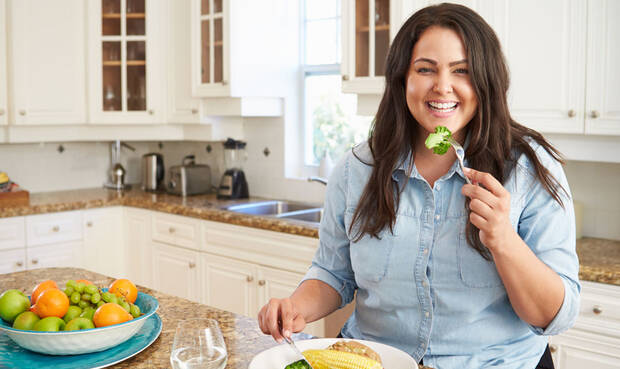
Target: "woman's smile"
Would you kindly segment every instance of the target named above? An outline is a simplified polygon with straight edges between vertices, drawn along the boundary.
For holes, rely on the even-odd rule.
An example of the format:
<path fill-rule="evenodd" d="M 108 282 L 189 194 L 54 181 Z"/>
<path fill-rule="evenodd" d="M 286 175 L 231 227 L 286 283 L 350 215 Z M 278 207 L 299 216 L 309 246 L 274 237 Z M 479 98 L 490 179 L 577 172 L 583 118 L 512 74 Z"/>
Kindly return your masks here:
<path fill-rule="evenodd" d="M 437 100 L 431 100 L 426 103 L 430 113 L 439 118 L 446 118 L 451 116 L 455 113 L 459 106 L 459 104 L 457 101 Z"/>

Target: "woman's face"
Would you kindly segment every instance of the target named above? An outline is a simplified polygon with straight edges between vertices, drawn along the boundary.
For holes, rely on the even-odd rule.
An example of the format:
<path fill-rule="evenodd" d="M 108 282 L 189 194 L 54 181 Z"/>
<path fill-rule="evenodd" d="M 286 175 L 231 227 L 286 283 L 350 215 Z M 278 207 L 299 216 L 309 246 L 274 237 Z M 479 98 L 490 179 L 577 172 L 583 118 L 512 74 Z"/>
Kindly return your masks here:
<path fill-rule="evenodd" d="M 477 111 L 478 102 L 470 79 L 465 48 L 460 36 L 453 30 L 437 26 L 433 26 L 425 30 L 414 46 L 406 83 L 406 99 L 409 110 L 423 130 L 423 138 L 427 133 L 434 132 L 436 126 L 445 126 L 459 139 L 463 138 L 464 133 L 459 131 L 468 124 Z"/>

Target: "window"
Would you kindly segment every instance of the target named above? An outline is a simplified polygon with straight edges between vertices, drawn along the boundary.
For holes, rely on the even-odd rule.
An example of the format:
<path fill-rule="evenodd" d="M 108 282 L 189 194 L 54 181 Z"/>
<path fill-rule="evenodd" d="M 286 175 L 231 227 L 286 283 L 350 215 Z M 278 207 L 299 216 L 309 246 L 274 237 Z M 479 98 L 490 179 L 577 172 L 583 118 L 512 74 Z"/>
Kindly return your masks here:
<path fill-rule="evenodd" d="M 357 116 L 357 95 L 342 93 L 340 72 L 341 54 L 341 1 L 331 0 L 300 0 L 304 3 L 303 28 L 303 70 L 304 148 L 304 160 L 306 165 L 316 165 L 327 154 L 335 161 L 354 145 L 366 139 L 372 117 Z"/>

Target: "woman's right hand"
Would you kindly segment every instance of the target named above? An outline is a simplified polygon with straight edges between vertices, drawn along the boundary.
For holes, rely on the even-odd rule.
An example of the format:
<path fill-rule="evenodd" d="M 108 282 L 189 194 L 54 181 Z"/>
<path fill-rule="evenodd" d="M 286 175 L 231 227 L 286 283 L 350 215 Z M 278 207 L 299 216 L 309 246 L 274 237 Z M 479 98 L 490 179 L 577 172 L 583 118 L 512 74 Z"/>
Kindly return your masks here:
<path fill-rule="evenodd" d="M 258 320 L 259 326 L 263 333 L 271 335 L 280 344 L 283 339 L 283 335 L 290 337 L 291 333 L 301 331 L 306 327 L 306 322 L 303 316 L 290 298 L 285 298 L 281 299 L 271 298 L 267 304 L 262 307 L 258 314 Z"/>

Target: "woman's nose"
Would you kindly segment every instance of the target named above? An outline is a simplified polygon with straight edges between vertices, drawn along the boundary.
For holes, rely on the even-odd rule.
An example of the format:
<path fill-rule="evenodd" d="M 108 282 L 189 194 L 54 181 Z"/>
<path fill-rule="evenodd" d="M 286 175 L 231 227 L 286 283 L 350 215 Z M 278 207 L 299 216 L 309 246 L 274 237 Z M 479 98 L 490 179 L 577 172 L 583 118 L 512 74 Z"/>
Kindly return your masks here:
<path fill-rule="evenodd" d="M 438 73 L 437 76 L 433 90 L 437 93 L 444 95 L 453 92 L 452 83 L 449 73 Z"/>

